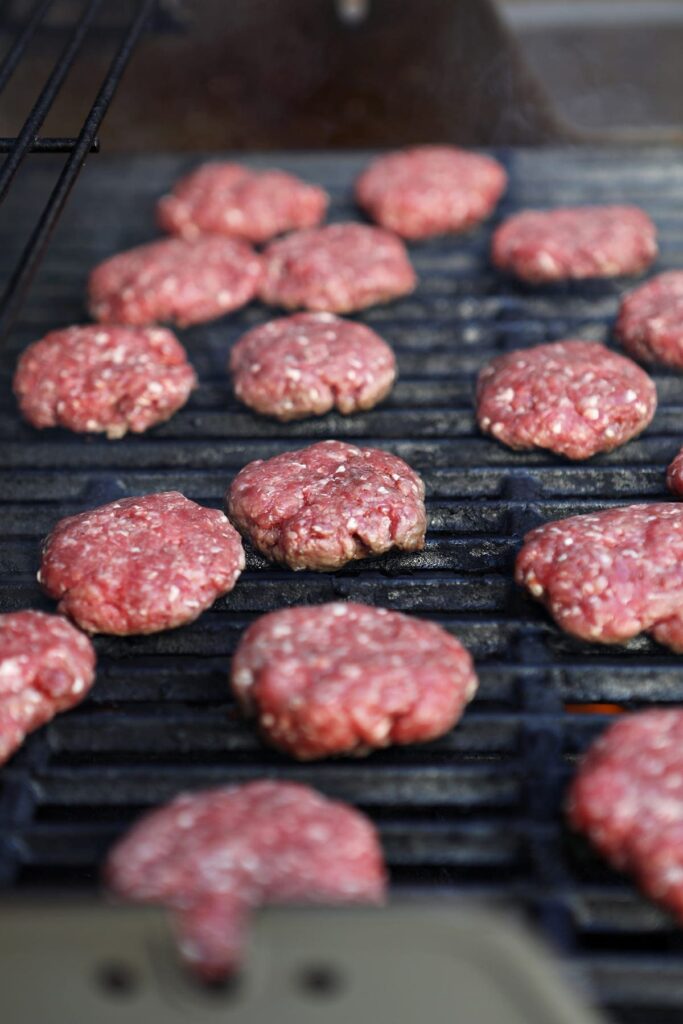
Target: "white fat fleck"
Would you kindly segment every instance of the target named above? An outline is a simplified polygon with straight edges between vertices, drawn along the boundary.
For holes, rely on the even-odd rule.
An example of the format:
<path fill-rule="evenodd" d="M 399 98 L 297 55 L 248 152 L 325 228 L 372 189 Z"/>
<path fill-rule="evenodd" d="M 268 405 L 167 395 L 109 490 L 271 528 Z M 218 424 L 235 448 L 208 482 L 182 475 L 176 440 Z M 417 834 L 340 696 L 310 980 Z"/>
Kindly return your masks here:
<path fill-rule="evenodd" d="M 589 420 L 594 421 L 598 419 L 600 414 L 598 409 L 591 406 L 583 411 L 582 416 Z"/>
<path fill-rule="evenodd" d="M 636 391 L 630 389 L 625 392 L 625 401 L 630 403 L 635 401 L 637 399 L 637 395 Z"/>
<path fill-rule="evenodd" d="M 531 582 L 529 585 L 529 589 L 532 594 L 537 597 L 541 596 L 543 594 L 544 590 L 543 586 L 537 582 Z"/>
<path fill-rule="evenodd" d="M 251 670 L 247 669 L 241 669 L 234 675 L 234 685 L 240 688 L 247 688 L 251 686 L 254 678 Z"/>
<path fill-rule="evenodd" d="M 288 636 L 292 634 L 292 629 L 289 625 L 282 623 L 276 623 L 272 630 L 272 635 L 274 639 L 280 639 Z"/>
<path fill-rule="evenodd" d="M 245 216 L 242 210 L 235 208 L 228 208 L 223 213 L 223 218 L 226 224 L 233 226 L 237 226 L 242 224 Z"/>
<path fill-rule="evenodd" d="M 16 675 L 19 671 L 25 659 L 20 657 L 15 657 L 13 658 L 5 658 L 0 665 L 0 679 L 6 680 Z"/>
<path fill-rule="evenodd" d="M 536 256 L 535 263 L 538 268 L 550 273 L 555 272 L 558 267 L 557 261 L 548 253 L 544 251 L 540 251 Z"/>

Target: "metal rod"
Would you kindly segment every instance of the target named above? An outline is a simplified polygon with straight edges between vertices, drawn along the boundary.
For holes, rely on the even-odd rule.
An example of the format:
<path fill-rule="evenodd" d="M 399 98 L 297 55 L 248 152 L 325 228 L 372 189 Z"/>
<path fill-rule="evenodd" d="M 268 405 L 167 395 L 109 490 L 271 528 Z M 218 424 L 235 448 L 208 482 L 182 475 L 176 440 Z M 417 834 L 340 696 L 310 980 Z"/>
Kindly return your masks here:
<path fill-rule="evenodd" d="M 16 140 L 0 170 L 0 203 L 3 199 L 21 163 L 31 147 L 67 75 L 103 0 L 89 0 L 88 4 L 27 118 Z"/>
<path fill-rule="evenodd" d="M 64 166 L 38 222 L 24 250 L 0 301 L 0 338 L 4 338 L 15 317 L 30 282 L 40 261 L 68 197 L 96 137 L 99 128 L 137 43 L 155 7 L 157 0 L 142 0 L 137 13 L 129 27 L 119 49 L 114 57 L 77 140 L 76 145 Z"/>
<path fill-rule="evenodd" d="M 73 137 L 42 137 L 36 139 L 31 146 L 29 150 L 30 153 L 71 153 L 77 143 L 77 138 Z M 15 142 L 15 138 L 4 137 L 0 137 L 0 153 L 6 153 L 10 151 Z M 99 140 L 95 139 L 91 147 L 91 152 L 99 152 L 100 146 Z"/>
<path fill-rule="evenodd" d="M 49 136 L 37 139 L 31 146 L 29 153 L 71 153 L 78 140 L 77 138 L 53 138 Z M 0 153 L 8 153 L 16 140 L 13 138 L 4 138 L 0 137 Z M 90 148 L 90 153 L 99 153 L 99 139 L 95 138 Z"/>
<path fill-rule="evenodd" d="M 27 46 L 41 21 L 54 0 L 39 0 L 25 26 L 5 55 L 0 66 L 0 91 L 2 91 L 13 74 Z"/>

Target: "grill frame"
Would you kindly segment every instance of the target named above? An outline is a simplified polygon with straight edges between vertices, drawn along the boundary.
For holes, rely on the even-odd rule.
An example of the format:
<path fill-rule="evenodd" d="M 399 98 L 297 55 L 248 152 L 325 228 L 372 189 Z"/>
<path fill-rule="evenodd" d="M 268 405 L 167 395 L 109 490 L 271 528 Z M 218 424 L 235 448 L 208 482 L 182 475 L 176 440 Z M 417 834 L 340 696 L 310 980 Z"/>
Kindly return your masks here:
<path fill-rule="evenodd" d="M 102 158 L 88 166 L 0 361 L 0 379 L 5 398 L 0 411 L 0 527 L 10 541 L 0 551 L 0 611 L 52 606 L 35 583 L 39 539 L 59 517 L 129 494 L 177 487 L 193 499 L 218 506 L 231 477 L 247 461 L 329 436 L 388 447 L 424 473 L 430 522 L 426 552 L 353 564 L 338 574 L 290 574 L 249 551 L 247 571 L 232 593 L 194 625 L 153 638 L 97 638 L 101 672 L 87 702 L 32 736 L 2 772 L 0 798 L 0 882 L 15 892 L 49 885 L 72 891 L 96 885 L 95 861 L 140 810 L 185 788 L 268 775 L 305 781 L 364 807 L 379 824 L 396 888 L 402 892 L 477 897 L 523 909 L 617 1019 L 634 1024 L 678 1020 L 683 1002 L 683 940 L 670 921 L 564 828 L 560 808 L 574 760 L 610 717 L 566 713 L 564 703 L 616 702 L 630 708 L 677 701 L 683 692 L 681 660 L 644 638 L 615 651 L 562 637 L 539 607 L 515 588 L 510 575 L 514 553 L 524 531 L 547 519 L 632 501 L 665 499 L 664 468 L 683 440 L 674 430 L 683 410 L 683 377 L 656 372 L 661 407 L 647 434 L 618 451 L 575 466 L 543 453 L 513 453 L 476 433 L 471 402 L 473 374 L 492 354 L 569 335 L 606 339 L 624 281 L 535 290 L 501 279 L 487 265 L 488 240 L 494 223 L 521 206 L 581 201 L 639 201 L 661 227 L 662 255 L 655 270 L 683 263 L 682 152 L 664 147 L 654 150 L 509 150 L 498 153 L 510 172 L 510 189 L 492 223 L 469 235 L 410 246 L 422 282 L 414 297 L 360 315 L 396 348 L 401 377 L 393 395 L 375 411 L 345 420 L 337 415 L 284 426 L 252 415 L 237 405 L 223 369 L 230 344 L 247 328 L 273 314 L 257 305 L 218 322 L 180 332 L 203 383 L 185 411 L 147 435 L 114 442 L 51 431 L 38 434 L 20 422 L 8 389 L 16 353 L 49 328 L 85 319 L 83 288 L 88 267 L 107 254 L 154 237 L 153 201 L 173 179 L 202 157 Z M 434 744 L 377 753 L 366 760 L 298 765 L 260 746 L 228 696 L 224 677 L 239 631 L 259 613 L 284 604 L 352 597 L 434 618 L 456 633 L 474 652 L 483 686 L 460 727 Z M 245 158 L 254 166 L 279 166 L 327 186 L 333 195 L 331 220 L 359 217 L 351 203 L 350 183 L 370 154 L 272 154 Z M 23 176 L 28 186 L 5 220 L 0 260 L 16 259 L 19 227 L 49 171 L 36 165 Z"/>

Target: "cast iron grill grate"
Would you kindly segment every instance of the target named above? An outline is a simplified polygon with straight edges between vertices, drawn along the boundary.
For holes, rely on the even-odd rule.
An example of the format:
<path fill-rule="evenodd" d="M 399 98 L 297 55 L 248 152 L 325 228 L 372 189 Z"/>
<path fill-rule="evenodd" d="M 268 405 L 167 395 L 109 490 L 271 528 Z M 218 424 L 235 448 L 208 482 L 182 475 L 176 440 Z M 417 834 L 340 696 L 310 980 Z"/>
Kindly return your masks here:
<path fill-rule="evenodd" d="M 624 281 L 536 291 L 502 280 L 486 263 L 490 229 L 412 247 L 421 282 L 414 296 L 363 315 L 397 349 L 401 378 L 392 396 L 377 410 L 345 420 L 334 415 L 285 427 L 251 415 L 235 402 L 224 367 L 230 345 L 246 328 L 270 315 L 258 305 L 214 324 L 182 332 L 202 385 L 184 412 L 147 435 L 114 443 L 52 431 L 37 434 L 19 421 L 10 393 L 11 370 L 20 348 L 51 327 L 84 319 L 83 290 L 87 270 L 97 259 L 154 236 L 153 201 L 192 160 L 159 156 L 98 161 L 88 167 L 2 359 L 0 610 L 49 606 L 35 583 L 39 540 L 59 517 L 124 495 L 177 488 L 200 502 L 219 506 L 230 477 L 249 460 L 332 436 L 388 447 L 425 475 L 431 527 L 425 552 L 357 564 L 337 574 L 293 574 L 273 568 L 253 553 L 236 591 L 188 628 L 151 637 L 97 640 L 100 665 L 97 686 L 88 701 L 35 735 L 2 772 L 0 877 L 8 888 L 93 888 L 103 852 L 138 812 L 186 788 L 269 775 L 305 781 L 367 809 L 380 828 L 397 890 L 484 897 L 525 909 L 594 985 L 599 1001 L 624 1022 L 678 1021 L 683 1003 L 683 938 L 666 915 L 649 904 L 562 827 L 561 799 L 575 759 L 608 718 L 565 711 L 565 704 L 614 703 L 631 708 L 683 699 L 683 662 L 645 639 L 615 650 L 568 640 L 512 585 L 511 568 L 521 534 L 541 521 L 608 505 L 665 497 L 664 468 L 683 441 L 683 382 L 673 374 L 657 373 L 660 409 L 648 434 L 611 455 L 573 466 L 545 454 L 515 454 L 476 434 L 471 403 L 473 374 L 495 352 L 571 335 L 607 339 Z M 237 714 L 224 685 L 228 659 L 242 628 L 258 613 L 288 604 L 350 597 L 434 618 L 459 635 L 477 657 L 482 689 L 461 725 L 449 736 L 426 746 L 386 751 L 366 758 L 300 766 L 263 748 Z M 659 223 L 662 251 L 658 269 L 683 264 L 683 163 L 677 151 L 581 150 L 506 151 L 512 186 L 498 216 L 525 205 L 628 200 L 641 203 Z M 279 165 L 328 186 L 333 195 L 332 219 L 355 217 L 349 188 L 366 155 L 273 155 L 253 163 Z M 31 190 L 4 223 L 0 260 L 6 273 L 16 257 L 18 230 L 31 208 Z M 38 191 L 47 170 L 37 165 L 30 183 Z"/>

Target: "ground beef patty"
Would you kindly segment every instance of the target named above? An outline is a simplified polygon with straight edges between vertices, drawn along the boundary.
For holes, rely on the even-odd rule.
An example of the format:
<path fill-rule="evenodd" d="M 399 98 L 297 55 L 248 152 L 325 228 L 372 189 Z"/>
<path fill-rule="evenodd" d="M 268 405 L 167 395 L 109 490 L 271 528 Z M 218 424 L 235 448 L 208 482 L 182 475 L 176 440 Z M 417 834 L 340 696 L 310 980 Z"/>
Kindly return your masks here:
<path fill-rule="evenodd" d="M 278 319 L 252 329 L 240 339 L 231 352 L 230 363 L 236 395 L 246 404 L 262 414 L 274 416 L 283 421 L 324 414 L 335 408 L 345 414 L 371 408 L 389 392 L 396 376 L 396 362 L 391 348 L 371 329 L 361 324 L 341 319 L 329 313 L 302 313 Z"/>
<path fill-rule="evenodd" d="M 89 639 L 63 618 L 34 611 L 23 611 L 0 616 L 0 764 L 4 763 L 22 743 L 26 735 L 52 719 L 56 714 L 77 704 L 82 700 L 93 683 L 95 671 L 95 653 Z"/>
<path fill-rule="evenodd" d="M 616 325 L 616 333 L 623 346 L 635 357 L 645 362 L 654 362 L 683 369 L 683 270 L 661 273 L 623 298 Z"/>
<path fill-rule="evenodd" d="M 670 908 L 683 921 L 683 712 L 679 709 L 659 709 L 622 717 L 608 729 L 589 750 L 580 766 L 569 793 L 568 814 L 573 827 L 585 833 L 608 860 L 617 868 L 633 874 L 647 895 Z"/>
<path fill-rule="evenodd" d="M 243 306 L 254 297 L 261 277 L 261 259 L 245 242 L 213 236 L 204 236 L 192 241 L 173 238 L 146 244 L 119 254 L 98 265 L 91 273 L 89 281 L 89 298 L 91 314 L 96 320 L 107 323 L 147 325 L 157 322 L 173 322 L 181 327 L 214 319 Z"/>
<path fill-rule="evenodd" d="M 182 795 L 144 817 L 113 850 L 105 870 L 110 888 L 125 899 L 166 905 L 175 911 L 181 951 L 186 961 L 206 978 L 217 978 L 233 971 L 241 963 L 250 909 L 266 903 L 380 903 L 384 897 L 386 878 L 381 848 L 374 827 L 361 813 L 342 803 L 332 802 L 305 785 L 259 780 L 249 784 Z"/>
<path fill-rule="evenodd" d="M 671 492 L 678 496 L 683 497 L 683 447 L 670 464 L 667 471 L 667 484 Z"/>
<path fill-rule="evenodd" d="M 584 206 L 561 208 L 547 211 L 527 210 L 514 215 L 504 222 L 494 233 L 492 245 L 492 260 L 497 267 L 531 283 L 544 283 L 570 279 L 599 278 L 638 274 L 647 268 L 657 256 L 656 228 L 645 212 L 634 206 Z"/>
<path fill-rule="evenodd" d="M 350 222 L 297 232 L 269 244 L 264 254 L 264 270 L 259 297 L 267 304 L 292 309 L 299 308 L 340 313 L 350 312 L 388 301 L 412 292 L 416 285 L 416 277 L 403 244 L 395 235 L 381 229 Z"/>
<path fill-rule="evenodd" d="M 111 438 L 120 438 L 129 430 L 139 433 L 167 419 L 185 403 L 196 383 L 196 377 L 183 348 L 171 332 L 162 328 L 140 328 L 97 326 L 73 326 L 52 332 L 28 347 L 20 358 L 14 380 L 14 389 L 22 414 L 33 425 L 38 428 L 60 426 L 79 432 L 105 432 Z"/>
<path fill-rule="evenodd" d="M 609 350 L 599 343 L 576 340 L 566 340 L 515 351 L 496 358 L 480 372 L 477 387 L 477 417 L 480 428 L 511 448 L 523 450 L 539 447 L 576 459 L 585 459 L 599 452 L 611 451 L 640 433 L 652 420 L 657 404 L 656 388 L 649 376 L 631 360 Z"/>
<path fill-rule="evenodd" d="M 507 178 L 503 168 L 495 159 L 449 146 L 421 146 L 388 154 L 373 161 L 356 182 L 356 199 L 372 219 L 405 238 L 419 239 L 450 232 L 464 231 L 490 215 L 505 189 Z"/>
<path fill-rule="evenodd" d="M 59 610 L 69 615 L 86 631 L 120 635 L 146 634 L 176 627 L 195 620 L 216 598 L 232 589 L 244 566 L 244 554 L 239 536 L 221 511 L 201 507 L 176 491 L 124 499 L 60 521 L 44 543 L 39 580 L 49 595 L 59 601 Z"/>
<path fill-rule="evenodd" d="M 393 744 L 410 744 L 434 739 L 451 729 L 476 691 L 477 681 L 470 655 L 457 640 L 435 624 L 387 610 L 354 603 L 335 603 L 279 610 L 257 620 L 242 637 L 232 663 L 231 686 L 246 712 L 257 716 L 262 735 L 275 746 L 302 760 L 342 753 L 363 753 Z"/>
<path fill-rule="evenodd" d="M 606 643 L 621 643 L 642 632 L 650 633 L 656 640 L 678 652 L 683 652 L 683 507 L 675 502 L 623 507 L 549 523 L 529 532 L 517 559 L 516 579 L 547 607 L 559 625 L 568 632 L 584 639 Z"/>
<path fill-rule="evenodd" d="M 352 560 L 383 553 L 394 547 L 410 551 L 422 549 L 426 530 L 424 486 L 419 476 L 400 458 L 374 448 L 360 448 L 340 441 L 324 441 L 306 448 L 248 464 L 234 479 L 227 496 L 230 518 L 265 556 L 295 569 L 333 570 Z"/>
<path fill-rule="evenodd" d="M 157 209 L 159 225 L 166 231 L 191 239 L 205 233 L 241 238 L 254 243 L 263 242 L 283 232 L 315 226 L 324 218 L 328 202 L 325 190 L 279 170 L 253 171 L 237 164 L 226 162 L 210 162 L 199 167 L 176 183 L 171 193 L 160 200 Z"/>

